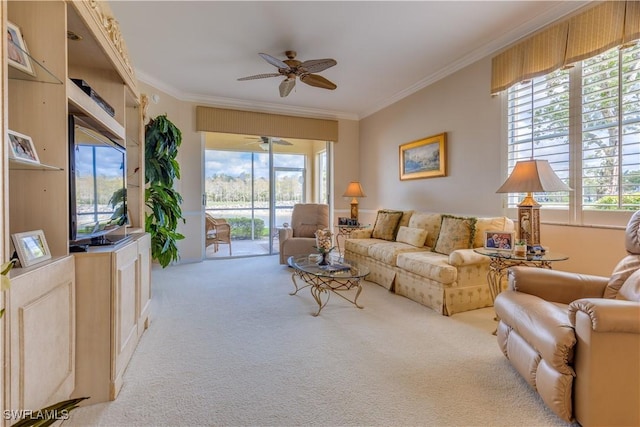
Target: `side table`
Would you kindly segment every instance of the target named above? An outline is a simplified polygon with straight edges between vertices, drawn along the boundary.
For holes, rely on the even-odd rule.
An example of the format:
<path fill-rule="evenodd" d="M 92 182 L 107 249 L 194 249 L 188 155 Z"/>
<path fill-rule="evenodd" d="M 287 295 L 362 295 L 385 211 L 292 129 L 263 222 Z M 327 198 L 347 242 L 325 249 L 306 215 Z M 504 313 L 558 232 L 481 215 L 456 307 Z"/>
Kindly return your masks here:
<path fill-rule="evenodd" d="M 506 275 L 508 268 L 515 266 L 525 266 L 552 269 L 551 263 L 566 260 L 570 257 L 563 254 L 550 252 L 538 254 L 527 254 L 523 256 L 516 256 L 513 252 L 507 251 L 498 251 L 494 249 L 476 248 L 474 252 L 490 257 L 489 270 L 487 273 L 487 279 L 492 300 L 493 302 L 502 289 L 502 280 Z"/>
<path fill-rule="evenodd" d="M 342 260 L 343 255 L 343 252 L 342 252 L 339 238 L 341 237 L 345 240 L 350 237 L 353 231 L 366 229 L 370 227 L 370 225 L 336 225 L 337 232 L 335 236 L 336 244 L 337 249 L 340 254 Z"/>

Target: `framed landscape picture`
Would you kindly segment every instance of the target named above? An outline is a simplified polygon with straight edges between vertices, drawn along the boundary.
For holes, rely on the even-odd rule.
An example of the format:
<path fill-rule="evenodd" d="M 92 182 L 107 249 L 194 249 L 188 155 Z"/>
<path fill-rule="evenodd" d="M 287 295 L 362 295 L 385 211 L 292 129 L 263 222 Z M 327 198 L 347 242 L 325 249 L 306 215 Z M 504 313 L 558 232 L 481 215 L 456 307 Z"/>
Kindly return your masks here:
<path fill-rule="evenodd" d="M 405 180 L 446 176 L 446 132 L 419 140 L 404 144 L 399 147 L 399 162 L 400 180 Z"/>

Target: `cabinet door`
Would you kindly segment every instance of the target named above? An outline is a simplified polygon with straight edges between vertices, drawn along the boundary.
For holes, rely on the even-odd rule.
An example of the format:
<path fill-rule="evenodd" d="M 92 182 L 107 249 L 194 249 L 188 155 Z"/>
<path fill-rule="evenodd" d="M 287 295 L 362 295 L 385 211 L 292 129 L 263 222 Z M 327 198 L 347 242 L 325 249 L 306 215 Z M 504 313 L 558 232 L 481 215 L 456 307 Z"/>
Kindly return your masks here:
<path fill-rule="evenodd" d="M 151 239 L 149 234 L 146 234 L 138 240 L 138 251 L 140 272 L 139 273 L 139 308 L 138 331 L 139 337 L 149 325 L 149 319 L 151 296 Z"/>
<path fill-rule="evenodd" d="M 138 259 L 138 245 L 134 242 L 114 252 L 114 280 L 112 291 L 113 310 L 112 319 L 114 323 L 112 328 L 113 368 L 113 388 L 111 398 L 115 399 L 122 385 L 122 375 L 134 351 L 138 341 L 138 331 L 137 327 L 138 313 L 137 302 L 140 298 L 137 294 Z"/>
<path fill-rule="evenodd" d="M 67 256 L 40 267 L 36 266 L 24 269 L 19 276 L 11 278 L 11 286 L 7 293 L 7 312 L 8 330 L 6 346 L 8 356 L 6 381 L 9 386 L 6 409 L 38 409 L 61 400 L 68 399 L 74 389 L 75 375 L 75 326 L 76 322 L 74 258 Z"/>

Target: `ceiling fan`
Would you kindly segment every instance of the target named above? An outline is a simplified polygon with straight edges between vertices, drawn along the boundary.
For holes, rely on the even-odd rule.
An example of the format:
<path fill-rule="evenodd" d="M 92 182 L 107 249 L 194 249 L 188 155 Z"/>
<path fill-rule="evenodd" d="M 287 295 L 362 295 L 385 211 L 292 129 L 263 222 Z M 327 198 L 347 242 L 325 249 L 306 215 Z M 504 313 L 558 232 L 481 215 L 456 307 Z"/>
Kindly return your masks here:
<path fill-rule="evenodd" d="M 278 72 L 274 73 L 258 74 L 237 79 L 240 81 L 282 76 L 286 77 L 281 83 L 279 87 L 280 97 L 286 97 L 295 86 L 296 76 L 303 82 L 309 85 L 316 87 L 332 90 L 336 89 L 336 85 L 327 79 L 317 74 L 313 74 L 324 70 L 336 65 L 338 63 L 333 59 L 328 58 L 324 59 L 309 60 L 302 62 L 295 59 L 297 53 L 294 51 L 286 51 L 285 53 L 288 59 L 283 61 L 264 53 L 258 53 L 262 58 L 272 65 L 278 68 Z"/>
<path fill-rule="evenodd" d="M 294 145 L 290 142 L 276 137 L 272 137 L 270 138 L 265 136 L 261 136 L 258 140 L 251 142 L 252 144 L 255 143 L 260 144 L 260 148 L 264 151 L 268 151 L 269 149 L 269 138 L 273 144 L 275 144 L 289 146 Z"/>

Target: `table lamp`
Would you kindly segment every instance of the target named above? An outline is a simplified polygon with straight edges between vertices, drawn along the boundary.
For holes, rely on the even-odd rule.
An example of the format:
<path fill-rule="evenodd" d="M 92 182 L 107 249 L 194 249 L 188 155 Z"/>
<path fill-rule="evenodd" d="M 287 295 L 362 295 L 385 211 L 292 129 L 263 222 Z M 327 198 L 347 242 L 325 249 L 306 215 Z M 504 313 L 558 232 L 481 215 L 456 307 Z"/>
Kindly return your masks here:
<path fill-rule="evenodd" d="M 362 197 L 367 197 L 363 190 L 361 184 L 357 181 L 353 181 L 349 183 L 349 184 L 346 190 L 343 195 L 343 197 L 352 197 L 351 204 L 351 218 L 357 221 L 358 217 L 358 202 L 357 198 Z"/>
<path fill-rule="evenodd" d="M 537 250 L 541 249 L 540 242 L 540 205 L 533 197 L 532 192 L 546 192 L 571 191 L 570 187 L 560 180 L 551 167 L 547 160 L 530 160 L 517 162 L 511 174 L 504 183 L 496 192 L 501 193 L 519 193 L 526 192 L 527 196 L 518 205 L 518 234 L 520 240 L 526 240 L 528 246 Z"/>

